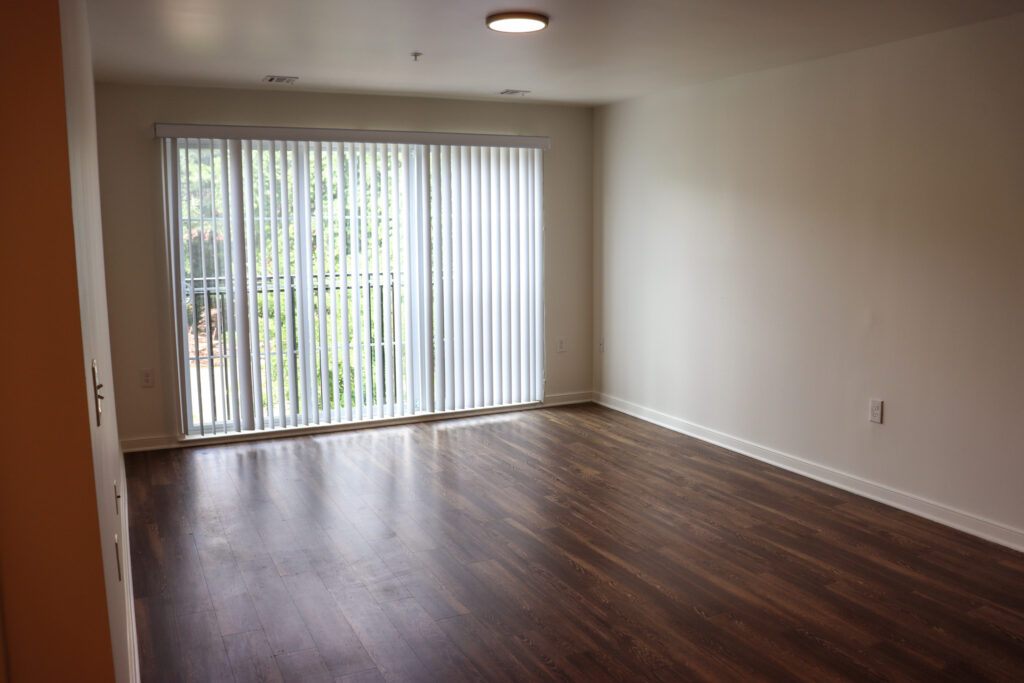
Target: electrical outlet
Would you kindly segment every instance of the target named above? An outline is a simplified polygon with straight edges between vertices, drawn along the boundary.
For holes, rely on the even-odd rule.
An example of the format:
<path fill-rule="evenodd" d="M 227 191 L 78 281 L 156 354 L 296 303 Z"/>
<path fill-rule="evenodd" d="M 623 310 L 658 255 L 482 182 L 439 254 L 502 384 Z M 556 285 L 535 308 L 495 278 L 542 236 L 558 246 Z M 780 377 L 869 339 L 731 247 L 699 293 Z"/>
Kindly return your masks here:
<path fill-rule="evenodd" d="M 880 424 L 883 422 L 883 408 L 884 402 L 879 399 L 871 399 L 869 403 L 869 421 Z"/>
<path fill-rule="evenodd" d="M 152 368 L 145 368 L 140 370 L 139 374 L 140 382 L 140 386 L 143 388 L 153 388 L 155 383 L 154 378 L 154 372 Z"/>
<path fill-rule="evenodd" d="M 599 351 L 600 353 L 604 353 L 605 349 L 605 342 L 603 337 L 602 337 L 599 342 Z"/>
<path fill-rule="evenodd" d="M 556 349 L 557 353 L 564 353 L 566 350 L 566 343 L 564 338 L 559 338 L 556 343 Z"/>

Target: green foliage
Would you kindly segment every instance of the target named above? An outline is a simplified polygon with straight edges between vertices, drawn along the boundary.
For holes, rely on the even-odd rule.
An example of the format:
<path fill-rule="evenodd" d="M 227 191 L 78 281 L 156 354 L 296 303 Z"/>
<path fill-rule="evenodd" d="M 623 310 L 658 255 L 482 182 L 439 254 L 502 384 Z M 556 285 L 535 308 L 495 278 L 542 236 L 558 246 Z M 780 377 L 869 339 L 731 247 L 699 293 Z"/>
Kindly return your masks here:
<path fill-rule="evenodd" d="M 190 335 L 207 335 L 209 344 L 224 346 L 217 321 L 227 312 L 229 276 L 256 283 L 256 309 L 249 312 L 259 339 L 252 353 L 260 355 L 260 385 L 265 416 L 280 416 L 282 397 L 287 407 L 293 398 L 307 406 L 301 383 L 288 359 L 316 364 L 316 382 L 308 403 L 331 413 L 349 406 L 374 404 L 377 393 L 384 394 L 378 383 L 376 347 L 383 343 L 383 297 L 392 297 L 393 316 L 401 309 L 402 297 L 393 284 L 402 258 L 401 245 L 391 241 L 390 263 L 385 263 L 385 243 L 400 235 L 398 226 L 370 196 L 374 184 L 397 201 L 402 201 L 391 177 L 399 162 L 382 147 L 361 157 L 349 146 L 334 148 L 326 144 L 320 160 L 320 219 L 311 221 L 310 273 L 299 273 L 297 240 L 301 240 L 296 213 L 317 214 L 315 166 L 299 156 L 297 143 L 254 143 L 250 152 L 252 178 L 244 245 L 230 245 L 225 166 L 226 151 L 206 141 L 194 142 L 179 152 L 180 202 L 183 283 L 188 296 L 185 305 Z M 305 354 L 295 284 L 299 275 L 314 283 L 312 339 L 316 354 Z M 248 273 L 233 273 L 229 249 L 244 246 Z M 380 284 L 374 284 L 364 269 L 376 247 L 381 263 Z M 359 349 L 342 323 L 341 308 L 347 309 L 350 326 L 359 323 Z M 362 393 L 357 392 L 357 368 L 366 363 Z M 324 368 L 319 349 L 328 345 L 330 361 Z M 334 275 L 334 281 L 320 283 L 320 271 Z M 343 354 L 349 361 L 348 382 L 343 376 Z M 356 284 L 357 262 L 366 280 Z M 335 286 L 341 271 L 347 272 L 346 283 Z M 295 177 L 295 169 L 303 169 L 309 176 Z M 395 339 L 396 348 L 402 350 L 406 340 Z M 322 380 L 326 372 L 328 391 L 324 392 Z M 222 383 L 222 391 L 230 391 L 229 382 Z M 321 326 L 328 332 L 321 340 Z"/>

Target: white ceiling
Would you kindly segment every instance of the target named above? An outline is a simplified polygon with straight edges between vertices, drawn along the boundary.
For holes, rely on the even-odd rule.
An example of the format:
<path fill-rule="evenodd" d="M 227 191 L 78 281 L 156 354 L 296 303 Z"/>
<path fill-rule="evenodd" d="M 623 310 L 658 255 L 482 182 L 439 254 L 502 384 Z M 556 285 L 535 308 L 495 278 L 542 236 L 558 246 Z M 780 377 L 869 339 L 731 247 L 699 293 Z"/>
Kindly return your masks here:
<path fill-rule="evenodd" d="M 490 98 L 504 88 L 529 89 L 528 99 L 595 104 L 843 52 L 1023 11 L 1023 0 L 524 0 L 149 0 L 88 0 L 97 80 Z M 483 25 L 487 13 L 512 9 L 540 10 L 552 16 L 549 28 L 537 34 L 513 35 L 494 33 Z M 295 86 L 260 84 L 265 74 L 300 76 Z M 412 62 L 412 51 L 424 53 L 418 62 Z"/>

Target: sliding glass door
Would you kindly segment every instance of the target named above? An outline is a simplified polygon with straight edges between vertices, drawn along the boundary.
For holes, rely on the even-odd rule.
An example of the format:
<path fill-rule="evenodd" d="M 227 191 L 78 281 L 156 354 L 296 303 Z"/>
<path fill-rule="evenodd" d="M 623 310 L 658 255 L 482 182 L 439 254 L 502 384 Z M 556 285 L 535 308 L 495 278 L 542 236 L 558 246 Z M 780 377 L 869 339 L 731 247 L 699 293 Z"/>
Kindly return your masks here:
<path fill-rule="evenodd" d="M 181 426 L 183 434 L 210 434 L 348 422 L 535 402 L 543 395 L 541 257 L 542 206 L 541 149 L 521 147 L 229 137 L 168 137 L 164 140 L 168 247 L 179 370 Z"/>

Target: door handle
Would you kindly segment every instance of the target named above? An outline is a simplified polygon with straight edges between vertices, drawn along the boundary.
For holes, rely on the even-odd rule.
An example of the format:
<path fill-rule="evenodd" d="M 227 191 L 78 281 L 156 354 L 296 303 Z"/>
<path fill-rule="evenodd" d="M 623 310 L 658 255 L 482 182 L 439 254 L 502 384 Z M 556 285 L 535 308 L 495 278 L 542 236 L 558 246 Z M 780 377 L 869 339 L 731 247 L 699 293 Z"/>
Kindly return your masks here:
<path fill-rule="evenodd" d="M 96 425 L 97 427 L 101 426 L 101 420 L 102 408 L 101 401 L 104 400 L 104 396 L 99 393 L 99 390 L 103 388 L 103 384 L 98 382 L 98 368 L 97 361 L 93 358 L 91 365 L 92 377 L 94 396 L 94 401 L 96 417 Z"/>
<path fill-rule="evenodd" d="M 119 540 L 119 535 L 115 533 L 114 536 L 114 540 L 115 558 L 118 576 L 118 581 L 122 582 L 123 580 Z"/>

